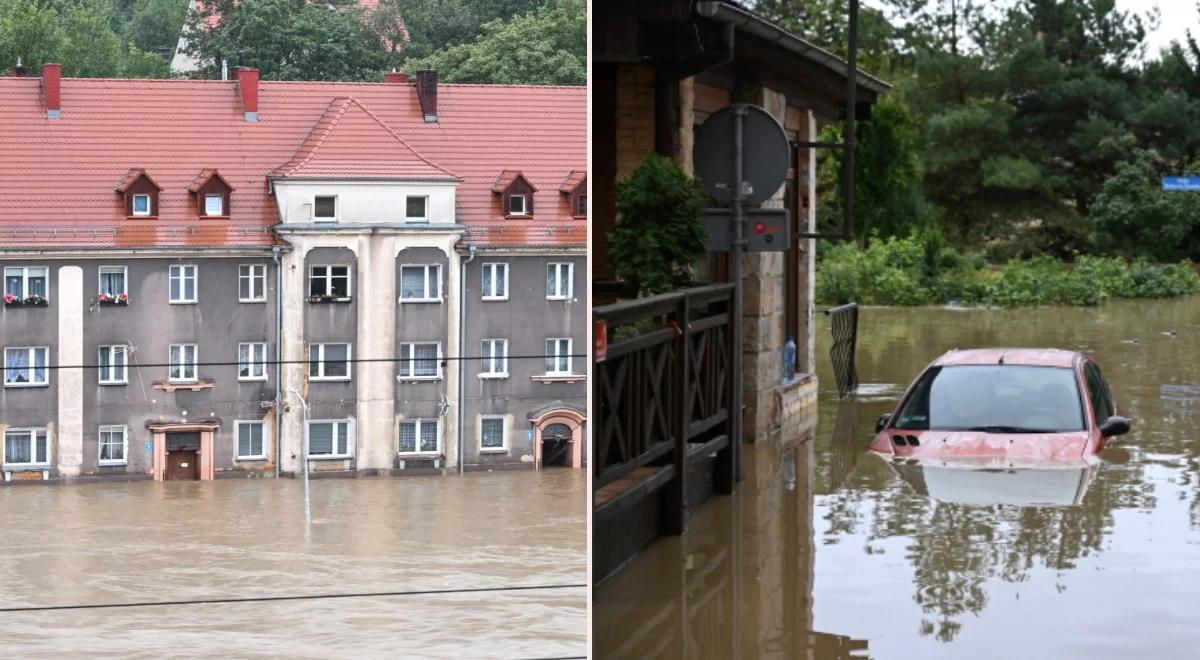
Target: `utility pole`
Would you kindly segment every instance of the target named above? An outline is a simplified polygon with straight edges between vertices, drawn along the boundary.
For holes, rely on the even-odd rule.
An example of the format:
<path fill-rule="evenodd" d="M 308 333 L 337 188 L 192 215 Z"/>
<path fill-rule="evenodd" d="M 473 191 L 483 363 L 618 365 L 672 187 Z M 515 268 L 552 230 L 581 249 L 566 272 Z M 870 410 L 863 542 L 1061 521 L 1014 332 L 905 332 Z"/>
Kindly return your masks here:
<path fill-rule="evenodd" d="M 311 526 L 311 508 L 309 478 L 309 470 L 307 448 L 307 437 L 302 444 L 302 453 L 304 491 L 305 513 L 305 519 L 306 527 Z M 304 397 L 295 389 L 289 388 L 288 390 L 291 394 L 295 395 L 302 405 L 304 425 L 307 433 L 307 423 L 309 415 L 309 407 Z"/>

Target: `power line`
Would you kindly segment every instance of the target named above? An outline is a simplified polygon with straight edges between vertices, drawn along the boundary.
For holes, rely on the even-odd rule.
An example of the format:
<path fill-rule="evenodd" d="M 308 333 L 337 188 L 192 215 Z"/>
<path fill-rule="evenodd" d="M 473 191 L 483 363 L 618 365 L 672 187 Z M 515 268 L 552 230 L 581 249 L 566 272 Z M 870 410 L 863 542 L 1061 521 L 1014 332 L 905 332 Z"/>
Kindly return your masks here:
<path fill-rule="evenodd" d="M 9 613 L 84 610 L 166 606 L 180 606 L 311 600 L 436 595 L 475 593 L 549 590 L 576 588 L 584 588 L 588 585 L 581 583 L 540 585 L 524 585 L 500 587 L 459 588 L 379 592 L 353 592 L 326 594 L 215 598 L 207 599 L 160 601 L 139 601 L 123 603 L 111 603 L 6 607 L 0 608 L 0 613 Z"/>
<path fill-rule="evenodd" d="M 412 363 L 438 361 L 444 366 L 450 361 L 509 360 L 569 358 L 588 358 L 587 354 L 570 354 L 566 355 L 520 355 L 495 358 L 488 356 L 445 356 L 433 358 L 359 358 L 322 360 L 325 364 L 399 362 Z M 312 364 L 311 360 L 267 360 L 243 362 L 239 361 L 171 363 L 127 363 L 127 365 L 149 368 L 168 368 L 182 366 L 257 366 L 297 364 L 303 365 Z M 121 369 L 123 365 L 50 365 L 14 367 L 6 367 L 0 364 L 0 374 L 6 370 L 19 371 L 50 369 L 58 370 L 69 369 Z"/>

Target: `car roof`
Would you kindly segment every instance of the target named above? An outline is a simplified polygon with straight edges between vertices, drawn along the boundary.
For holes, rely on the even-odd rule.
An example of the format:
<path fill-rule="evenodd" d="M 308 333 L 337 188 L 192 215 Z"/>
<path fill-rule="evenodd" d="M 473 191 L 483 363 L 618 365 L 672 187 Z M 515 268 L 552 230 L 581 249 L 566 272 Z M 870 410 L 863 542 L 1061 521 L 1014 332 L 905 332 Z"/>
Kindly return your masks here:
<path fill-rule="evenodd" d="M 1078 352 L 1052 348 L 983 348 L 964 350 L 952 350 L 944 354 L 934 361 L 933 366 L 974 365 L 995 364 L 1064 367 L 1071 367 L 1083 356 Z"/>

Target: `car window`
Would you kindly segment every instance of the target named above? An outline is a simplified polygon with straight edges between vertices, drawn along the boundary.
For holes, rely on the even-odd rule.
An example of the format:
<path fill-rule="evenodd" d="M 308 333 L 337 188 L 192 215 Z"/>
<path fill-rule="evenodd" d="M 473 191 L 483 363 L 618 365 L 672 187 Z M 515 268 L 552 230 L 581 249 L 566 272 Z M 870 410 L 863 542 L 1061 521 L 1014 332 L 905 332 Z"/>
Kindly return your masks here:
<path fill-rule="evenodd" d="M 1098 426 L 1115 414 L 1115 406 L 1112 399 L 1111 394 L 1098 366 L 1090 362 L 1086 362 L 1084 370 L 1096 423 Z"/>
<path fill-rule="evenodd" d="M 930 368 L 918 380 L 897 416 L 894 428 L 917 430 L 986 430 L 1000 432 L 1067 432 L 1084 430 L 1082 406 L 1074 370 L 1070 368 L 1020 365 L 957 365 Z"/>

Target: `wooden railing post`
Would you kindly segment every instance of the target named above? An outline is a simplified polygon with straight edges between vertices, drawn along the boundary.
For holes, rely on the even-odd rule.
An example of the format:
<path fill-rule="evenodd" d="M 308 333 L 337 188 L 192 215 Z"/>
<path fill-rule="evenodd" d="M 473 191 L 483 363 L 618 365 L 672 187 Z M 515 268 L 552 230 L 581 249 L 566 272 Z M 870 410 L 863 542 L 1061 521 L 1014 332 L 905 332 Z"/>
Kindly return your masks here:
<path fill-rule="evenodd" d="M 733 494 L 738 478 L 738 457 L 741 447 L 741 419 L 742 411 L 734 406 L 742 399 L 734 393 L 742 387 L 742 374 L 734 370 L 741 364 L 737 358 L 742 348 L 736 343 L 741 333 L 735 331 L 735 323 L 738 316 L 734 307 L 738 302 L 736 297 L 731 294 L 725 300 L 725 307 L 729 321 L 725 331 L 728 372 L 725 384 L 727 390 L 725 399 L 729 404 L 728 414 L 725 424 L 725 432 L 729 439 L 728 445 L 718 453 L 714 465 L 713 492 L 717 494 Z"/>
<path fill-rule="evenodd" d="M 688 318 L 689 297 L 685 295 L 680 297 L 673 313 L 673 322 L 676 332 L 672 361 L 667 379 L 670 385 L 671 398 L 669 411 L 673 448 L 674 477 L 665 488 L 665 505 L 662 521 L 663 532 L 667 534 L 682 534 L 686 530 L 687 502 L 688 453 L 687 440 L 690 395 L 689 386 L 689 346 L 690 338 Z"/>

